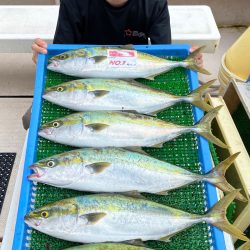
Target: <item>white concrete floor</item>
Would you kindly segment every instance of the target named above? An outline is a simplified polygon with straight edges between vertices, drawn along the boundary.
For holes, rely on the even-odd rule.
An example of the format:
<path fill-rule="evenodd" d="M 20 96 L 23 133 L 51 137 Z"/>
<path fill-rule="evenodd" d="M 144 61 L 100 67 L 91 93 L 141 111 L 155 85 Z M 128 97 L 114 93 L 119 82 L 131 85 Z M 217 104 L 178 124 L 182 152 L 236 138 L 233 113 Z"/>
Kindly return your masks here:
<path fill-rule="evenodd" d="M 22 127 L 21 117 L 32 102 L 32 98 L 26 98 L 33 94 L 33 90 L 35 73 L 35 67 L 31 60 L 31 54 L 0 54 L 0 113 L 0 152 L 16 152 L 17 156 L 14 168 L 14 175 L 10 183 L 8 191 L 8 196 L 6 200 L 5 209 L 0 218 L 0 238 L 2 237 L 6 216 L 9 207 L 9 203 L 12 194 L 15 181 L 15 175 L 19 162 L 26 131 Z M 224 53 L 243 32 L 246 29 L 240 28 L 222 28 L 220 31 L 222 36 L 220 45 L 215 54 L 204 54 L 204 64 L 205 68 L 212 72 L 212 76 L 208 77 L 201 76 L 201 81 L 206 81 L 217 77 L 221 58 Z"/>

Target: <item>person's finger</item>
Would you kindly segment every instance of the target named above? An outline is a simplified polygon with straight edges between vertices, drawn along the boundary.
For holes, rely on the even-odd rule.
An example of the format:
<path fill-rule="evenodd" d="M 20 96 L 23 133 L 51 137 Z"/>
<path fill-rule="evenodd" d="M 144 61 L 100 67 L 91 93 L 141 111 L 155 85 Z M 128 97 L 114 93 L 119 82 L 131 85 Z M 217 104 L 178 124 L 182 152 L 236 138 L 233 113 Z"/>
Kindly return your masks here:
<path fill-rule="evenodd" d="M 36 65 L 37 63 L 37 53 L 35 51 L 32 56 L 32 60 Z"/>
<path fill-rule="evenodd" d="M 32 50 L 38 53 L 46 54 L 47 52 L 47 50 L 42 47 L 39 46 L 35 43 L 33 43 L 32 46 Z"/>
<path fill-rule="evenodd" d="M 199 46 L 195 45 L 191 47 L 190 50 L 191 53 L 195 51 L 195 50 L 199 48 Z"/>
<path fill-rule="evenodd" d="M 34 43 L 41 47 L 45 48 L 46 50 L 47 48 L 47 43 L 43 40 L 39 38 L 35 39 Z"/>

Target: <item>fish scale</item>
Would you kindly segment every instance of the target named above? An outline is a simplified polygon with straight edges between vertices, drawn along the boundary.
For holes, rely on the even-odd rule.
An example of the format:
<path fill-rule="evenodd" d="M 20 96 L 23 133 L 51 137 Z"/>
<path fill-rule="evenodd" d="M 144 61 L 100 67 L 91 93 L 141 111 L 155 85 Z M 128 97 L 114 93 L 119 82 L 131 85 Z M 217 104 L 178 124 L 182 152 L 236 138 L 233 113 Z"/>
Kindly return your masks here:
<path fill-rule="evenodd" d="M 197 140 L 197 136 L 191 133 L 182 136 L 172 141 L 165 143 L 163 149 L 151 148 L 144 149 L 148 154 L 161 160 L 169 162 L 173 164 L 181 166 L 195 173 L 201 174 L 201 167 L 198 159 Z M 204 184 L 198 183 L 170 192 L 169 196 L 159 196 L 144 194 L 148 199 L 189 212 L 194 213 L 203 214 L 205 211 Z M 211 247 L 209 227 L 206 223 L 201 223 L 193 227 L 184 231 L 173 237 L 169 243 L 157 242 L 147 242 L 148 246 L 154 249 L 167 249 L 171 250 L 182 249 L 202 249 L 207 250 Z M 185 69 L 178 68 L 160 76 L 156 77 L 155 81 L 139 80 L 142 83 L 154 88 L 165 90 L 177 95 L 187 95 L 190 91 Z M 81 195 L 86 193 L 70 190 L 65 190 L 41 184 L 37 184 L 36 189 L 36 197 L 34 207 L 38 208 L 48 203 L 62 199 Z M 193 125 L 193 120 L 192 109 L 190 104 L 181 103 L 174 106 L 165 111 L 159 113 L 157 117 L 161 119 L 166 119 L 169 121 L 183 125 Z M 71 242 L 62 241 L 36 231 L 32 229 L 30 245 L 31 249 L 52 249 L 58 250 L 67 247 L 77 245 Z M 73 148 L 58 144 L 39 138 L 37 157 L 38 160 L 60 153 L 67 151 Z M 72 113 L 71 111 L 43 100 L 42 119 L 41 124 L 49 121 Z M 58 73 L 48 72 L 46 79 L 46 87 L 53 86 L 68 81 L 76 79 L 76 78 L 63 75 Z"/>

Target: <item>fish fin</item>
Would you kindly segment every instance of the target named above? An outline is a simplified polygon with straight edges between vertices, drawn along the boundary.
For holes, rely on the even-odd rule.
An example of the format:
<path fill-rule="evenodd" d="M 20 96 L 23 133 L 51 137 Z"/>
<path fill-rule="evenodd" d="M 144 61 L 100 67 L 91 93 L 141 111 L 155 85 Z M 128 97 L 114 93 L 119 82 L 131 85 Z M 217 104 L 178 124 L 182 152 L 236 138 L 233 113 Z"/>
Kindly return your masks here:
<path fill-rule="evenodd" d="M 95 56 L 90 58 L 92 59 L 96 62 L 94 63 L 99 63 L 107 59 L 107 56 Z"/>
<path fill-rule="evenodd" d="M 239 152 L 232 155 L 226 159 L 204 176 L 205 180 L 213 184 L 220 189 L 225 192 L 230 192 L 235 190 L 235 188 L 228 183 L 225 177 L 225 174 L 227 170 L 237 157 L 240 153 L 241 152 Z M 245 202 L 249 201 L 239 192 L 235 199 Z"/>
<path fill-rule="evenodd" d="M 118 47 L 125 50 L 135 50 L 135 47 L 134 49 L 133 44 L 125 44 L 127 45 L 122 45 Z"/>
<path fill-rule="evenodd" d="M 155 194 L 159 195 L 168 195 L 169 192 L 167 191 L 163 191 Z"/>
<path fill-rule="evenodd" d="M 121 112 L 131 113 L 138 114 L 142 114 L 138 112 L 139 111 L 133 110 L 121 110 Z"/>
<path fill-rule="evenodd" d="M 207 112 L 213 109 L 213 107 L 211 106 L 202 99 L 202 96 L 205 90 L 209 88 L 216 80 L 212 80 L 204 84 L 192 92 L 187 96 L 190 103 L 198 107 Z"/>
<path fill-rule="evenodd" d="M 153 81 L 154 80 L 154 76 L 147 76 L 149 77 L 145 77 L 145 79 Z"/>
<path fill-rule="evenodd" d="M 249 241 L 250 239 L 247 238 L 241 230 L 240 230 L 232 224 L 229 223 L 226 216 L 226 212 L 228 207 L 231 203 L 238 195 L 240 190 L 238 189 L 239 190 L 235 190 L 228 194 L 224 197 L 217 203 L 213 206 L 205 216 L 206 216 L 205 221 L 226 232 L 230 234 L 235 237 L 244 241 Z"/>
<path fill-rule="evenodd" d="M 94 174 L 96 173 L 100 173 L 102 172 L 112 164 L 108 162 L 97 162 L 92 164 L 85 166 L 92 171 L 90 172 Z"/>
<path fill-rule="evenodd" d="M 145 155 L 149 156 L 147 155 L 150 155 L 144 151 L 141 147 L 125 147 L 127 148 L 123 148 L 129 151 L 139 153 Z"/>
<path fill-rule="evenodd" d="M 135 190 L 136 191 L 131 191 L 120 193 L 121 194 L 125 196 L 131 197 L 134 198 L 142 199 L 146 199 L 147 198 L 142 195 L 142 194 Z"/>
<path fill-rule="evenodd" d="M 228 148 L 229 147 L 218 138 L 213 135 L 211 131 L 211 123 L 214 118 L 215 118 L 219 111 L 223 106 L 224 105 L 221 105 L 209 111 L 195 126 L 193 130 L 195 132 L 196 132 L 211 142 L 220 147 L 224 148 Z"/>
<path fill-rule="evenodd" d="M 88 92 L 92 94 L 96 97 L 101 97 L 106 95 L 111 91 L 101 90 L 96 90 L 94 91 L 90 91 Z"/>
<path fill-rule="evenodd" d="M 87 127 L 95 131 L 100 131 L 108 127 L 110 125 L 98 123 L 92 123 L 94 124 L 90 124 L 84 125 Z"/>
<path fill-rule="evenodd" d="M 158 148 L 162 148 L 164 144 L 164 142 L 157 144 L 151 146 L 151 147 Z"/>
<path fill-rule="evenodd" d="M 187 68 L 191 69 L 198 72 L 203 73 L 201 74 L 211 75 L 211 73 L 205 69 L 197 65 L 197 63 L 195 59 L 197 55 L 201 53 L 201 51 L 206 47 L 204 46 L 203 46 L 190 53 L 190 55 L 183 61 L 187 63 Z"/>
<path fill-rule="evenodd" d="M 135 114 L 140 115 L 151 117 L 155 118 L 156 117 L 158 116 L 156 115 L 158 111 L 157 110 L 156 114 L 152 113 L 148 114 L 140 113 L 138 111 L 134 110 L 118 110 L 116 111 L 121 111 L 122 112 Z"/>
<path fill-rule="evenodd" d="M 102 212 L 100 213 L 92 213 L 80 215 L 79 217 L 83 219 L 87 220 L 87 224 L 94 224 L 96 223 L 104 217 L 106 216 L 106 213 L 102 213 Z"/>
<path fill-rule="evenodd" d="M 167 235 L 169 236 L 165 236 L 159 239 L 159 241 L 166 242 L 170 242 L 171 241 L 170 238 L 174 235 Z"/>
<path fill-rule="evenodd" d="M 123 241 L 124 243 L 135 246 L 140 246 L 144 247 L 145 245 L 141 239 L 137 239 L 133 240 Z"/>

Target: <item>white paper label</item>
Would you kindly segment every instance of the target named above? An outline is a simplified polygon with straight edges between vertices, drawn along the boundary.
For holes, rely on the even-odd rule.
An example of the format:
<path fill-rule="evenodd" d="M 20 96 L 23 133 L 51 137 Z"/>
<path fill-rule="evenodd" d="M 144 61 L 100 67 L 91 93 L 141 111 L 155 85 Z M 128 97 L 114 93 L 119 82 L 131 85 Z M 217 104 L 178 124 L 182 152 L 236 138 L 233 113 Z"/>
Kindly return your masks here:
<path fill-rule="evenodd" d="M 110 49 L 107 51 L 108 57 L 108 63 L 109 67 L 117 68 L 118 67 L 123 67 L 127 68 L 136 67 L 137 63 L 137 51 L 133 50 L 122 50 Z"/>

